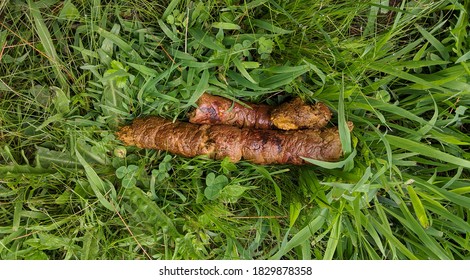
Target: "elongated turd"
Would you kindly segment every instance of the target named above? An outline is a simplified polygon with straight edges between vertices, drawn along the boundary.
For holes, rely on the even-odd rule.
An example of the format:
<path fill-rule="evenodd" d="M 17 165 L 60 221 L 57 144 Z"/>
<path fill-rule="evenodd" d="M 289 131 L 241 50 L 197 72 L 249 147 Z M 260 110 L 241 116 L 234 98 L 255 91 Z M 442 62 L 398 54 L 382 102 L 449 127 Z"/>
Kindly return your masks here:
<path fill-rule="evenodd" d="M 229 99 L 204 93 L 198 100 L 197 103 L 198 107 L 189 114 L 189 122 L 197 124 L 223 124 L 235 126 L 240 128 L 247 127 L 261 129 L 270 129 L 274 128 L 273 124 L 270 118 L 270 112 L 273 108 L 272 106 L 261 104 L 246 103 L 243 105 L 235 102 Z"/>
<path fill-rule="evenodd" d="M 158 117 L 136 118 L 131 125 L 123 127 L 116 133 L 119 139 L 127 145 L 132 145 L 141 148 L 162 150 L 186 157 L 193 157 L 206 154 L 211 159 L 222 159 L 227 157 L 233 162 L 237 162 L 243 159 L 256 164 L 290 164 L 299 165 L 306 164 L 302 157 L 326 161 L 336 161 L 341 157 L 342 152 L 338 129 L 334 127 L 321 130 L 310 129 L 285 131 L 264 129 L 243 128 L 227 125 L 202 125 L 176 121 L 177 122 Z"/>
<path fill-rule="evenodd" d="M 204 93 L 197 101 L 197 108 L 189 114 L 189 122 L 199 124 L 223 124 L 236 126 L 242 128 L 271 129 L 294 130 L 299 129 L 312 128 L 317 129 L 326 126 L 330 120 L 332 115 L 328 107 L 322 103 L 317 103 L 313 105 L 305 104 L 299 97 L 291 101 L 277 106 L 272 106 L 264 104 L 245 103 L 244 105 L 235 102 L 229 99 Z"/>

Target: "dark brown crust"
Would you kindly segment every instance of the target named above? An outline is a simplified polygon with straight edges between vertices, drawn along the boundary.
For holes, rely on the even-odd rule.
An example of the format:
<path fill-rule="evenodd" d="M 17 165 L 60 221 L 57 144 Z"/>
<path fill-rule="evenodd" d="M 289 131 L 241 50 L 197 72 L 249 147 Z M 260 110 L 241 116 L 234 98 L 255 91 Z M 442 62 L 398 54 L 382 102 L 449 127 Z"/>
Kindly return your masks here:
<path fill-rule="evenodd" d="M 229 157 L 232 162 L 237 162 L 243 159 L 258 164 L 288 164 L 301 165 L 306 163 L 301 157 L 309 158 L 326 161 L 337 161 L 342 155 L 341 144 L 337 128 L 327 128 L 323 130 L 315 130 L 311 129 L 290 131 L 272 130 L 264 130 L 248 128 L 239 128 L 228 125 L 201 125 L 182 122 L 174 122 L 158 117 L 149 117 L 135 120 L 130 126 L 126 126 L 116 133 L 119 139 L 127 145 L 134 145 L 141 148 L 164 150 L 171 153 L 187 157 L 192 157 L 206 154 L 209 158 L 218 159 Z"/>
<path fill-rule="evenodd" d="M 197 124 L 223 124 L 236 126 L 242 128 L 271 129 L 294 130 L 298 129 L 311 128 L 317 129 L 326 126 L 331 118 L 331 112 L 327 106 L 322 103 L 317 103 L 314 105 L 307 105 L 299 98 L 283 104 L 277 107 L 261 104 L 245 103 L 246 105 L 242 105 L 225 98 L 204 93 L 197 102 L 198 107 L 189 114 L 189 122 Z"/>

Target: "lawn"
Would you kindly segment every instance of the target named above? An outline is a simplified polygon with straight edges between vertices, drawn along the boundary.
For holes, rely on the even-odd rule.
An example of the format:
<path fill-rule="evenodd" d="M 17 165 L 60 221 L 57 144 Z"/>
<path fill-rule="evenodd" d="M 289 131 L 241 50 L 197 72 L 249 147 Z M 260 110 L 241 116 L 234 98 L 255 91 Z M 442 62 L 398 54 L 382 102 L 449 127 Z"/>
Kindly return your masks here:
<path fill-rule="evenodd" d="M 65 0 L 4 0 L 0 2 L 0 259 L 367 259 L 470 259 L 470 46 L 469 1 L 446 0 L 434 1 L 365 0 L 353 1 L 312 0 L 158 0 Z M 204 92 L 246 102 L 278 104 L 297 96 L 309 103 L 323 102 L 334 112 L 330 125 L 339 127 L 344 154 L 339 162 L 300 166 L 282 165 L 258 165 L 245 161 L 211 160 L 204 157 L 186 158 L 159 151 L 124 146 L 113 133 L 139 116 L 155 115 L 184 121 Z M 356 126 L 350 134 L 347 128 L 348 120 Z"/>

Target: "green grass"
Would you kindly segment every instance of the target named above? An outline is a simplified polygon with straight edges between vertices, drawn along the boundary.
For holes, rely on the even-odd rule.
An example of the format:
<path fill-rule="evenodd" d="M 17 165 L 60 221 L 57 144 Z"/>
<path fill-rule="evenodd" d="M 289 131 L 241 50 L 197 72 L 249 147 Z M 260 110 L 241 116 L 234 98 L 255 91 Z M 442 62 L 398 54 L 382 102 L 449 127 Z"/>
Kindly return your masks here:
<path fill-rule="evenodd" d="M 123 1 L 118 0 L 60 1 L 7 0 L 0 4 L 0 195 L 0 259 L 469 259 L 470 239 L 470 125 L 470 38 L 468 34 L 470 2 L 449 0 L 433 1 L 300 1 L 293 0 Z M 164 152 L 125 147 L 114 136 L 115 129 L 139 116 L 156 115 L 182 120 L 204 91 L 246 101 L 277 104 L 293 96 L 299 96 L 310 102 L 323 101 L 335 112 L 332 123 L 340 126 L 342 143 L 347 152 L 340 163 L 303 166 L 259 166 L 246 162 L 211 161 L 201 157 L 190 159 L 170 155 Z M 354 121 L 355 129 L 349 135 L 345 121 Z"/>

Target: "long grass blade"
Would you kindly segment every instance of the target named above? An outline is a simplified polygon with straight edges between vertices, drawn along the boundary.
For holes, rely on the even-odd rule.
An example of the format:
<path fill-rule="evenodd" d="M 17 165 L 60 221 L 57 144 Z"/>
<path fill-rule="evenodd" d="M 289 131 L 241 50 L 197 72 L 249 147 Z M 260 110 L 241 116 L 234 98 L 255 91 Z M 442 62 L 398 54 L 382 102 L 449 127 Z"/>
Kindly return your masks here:
<path fill-rule="evenodd" d="M 311 222 L 292 237 L 289 241 L 284 244 L 281 244 L 280 250 L 269 259 L 279 259 L 293 248 L 302 244 L 305 240 L 310 238 L 314 234 L 322 227 L 325 222 L 326 218 L 328 214 L 328 209 L 324 208 L 326 209 L 322 209 L 318 216 Z"/>
<path fill-rule="evenodd" d="M 60 84 L 64 92 L 68 92 L 68 84 L 67 79 L 61 68 L 62 62 L 59 57 L 56 50 L 50 33 L 44 21 L 38 6 L 34 1 L 30 0 L 28 2 L 29 9 L 34 22 L 36 32 L 44 48 L 45 53 L 52 65 L 55 73 Z"/>
<path fill-rule="evenodd" d="M 418 196 L 414 190 L 412 186 L 408 185 L 407 188 L 415 213 L 420 223 L 424 228 L 428 228 L 429 226 L 429 221 L 427 217 L 426 212 L 421 201 Z"/>
<path fill-rule="evenodd" d="M 441 151 L 437 149 L 414 141 L 407 139 L 391 135 L 386 135 L 385 137 L 391 145 L 413 152 L 441 161 L 447 162 L 455 165 L 464 167 L 470 169 L 470 161 L 449 154 Z"/>
<path fill-rule="evenodd" d="M 102 205 L 109 210 L 114 212 L 119 210 L 118 205 L 112 202 L 105 198 L 109 191 L 115 193 L 115 189 L 113 192 L 113 186 L 105 183 L 79 153 L 77 149 L 75 152 L 78 160 L 85 170 L 86 175 L 90 183 L 90 186 L 93 190 L 96 196 Z"/>
<path fill-rule="evenodd" d="M 382 63 L 376 62 L 374 62 L 370 64 L 369 63 L 368 67 L 376 71 L 382 72 L 405 80 L 410 81 L 423 86 L 426 88 L 433 89 L 437 89 L 445 93 L 445 89 L 440 86 L 428 81 L 421 78 L 415 75 L 408 73 L 397 68 L 392 66 L 385 65 Z"/>

